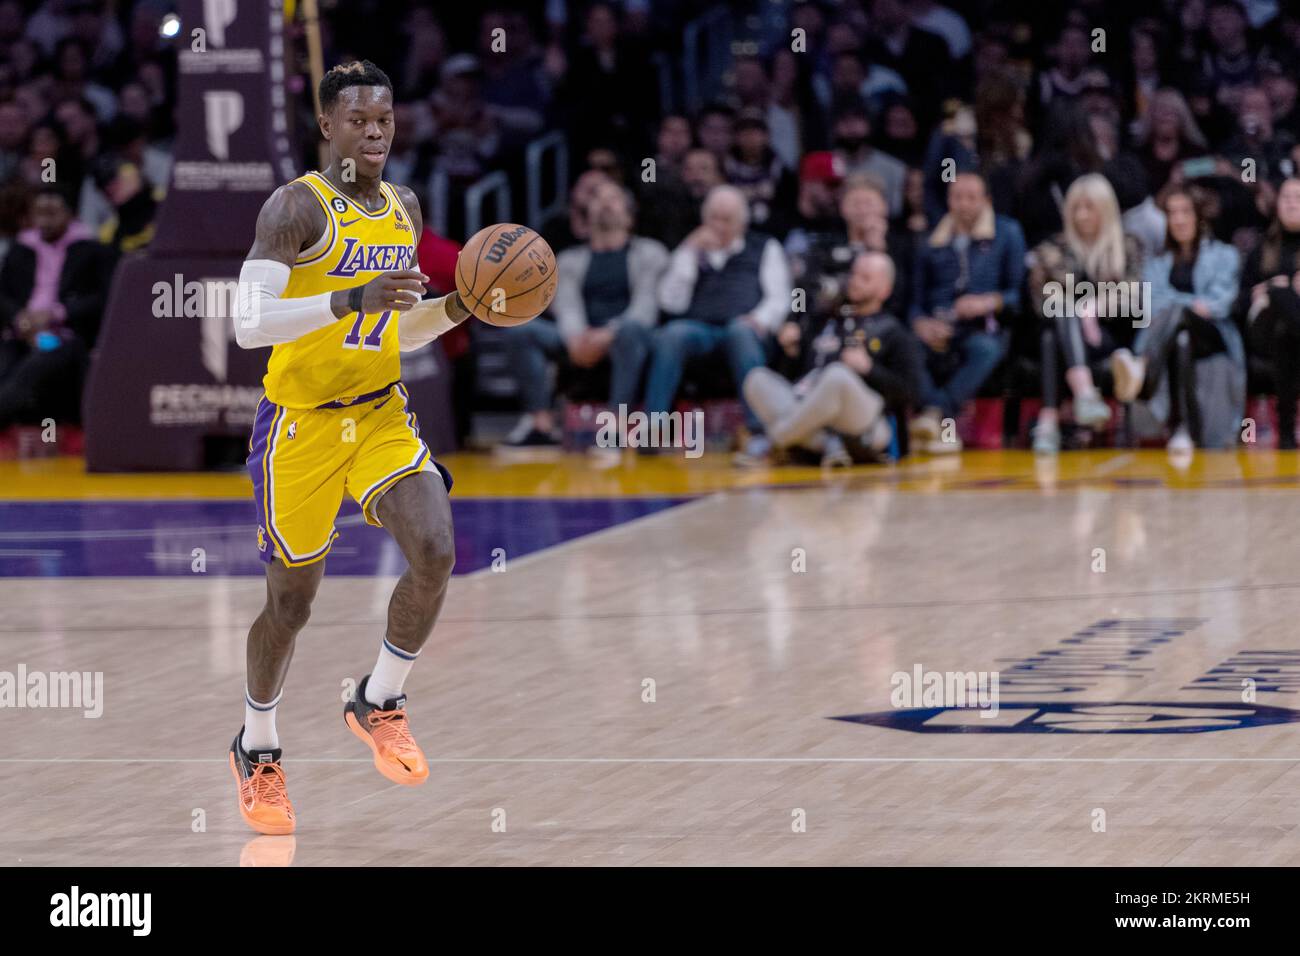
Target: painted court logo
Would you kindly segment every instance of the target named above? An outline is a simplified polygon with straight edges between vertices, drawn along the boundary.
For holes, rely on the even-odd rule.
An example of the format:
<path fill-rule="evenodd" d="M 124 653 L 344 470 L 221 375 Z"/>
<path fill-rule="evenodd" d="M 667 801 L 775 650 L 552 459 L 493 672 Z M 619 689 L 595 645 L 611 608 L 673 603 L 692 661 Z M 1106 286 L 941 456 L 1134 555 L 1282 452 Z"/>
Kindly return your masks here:
<path fill-rule="evenodd" d="M 927 707 L 840 716 L 831 719 L 919 733 L 983 733 L 1152 734 L 1201 733 L 1300 722 L 1300 711 L 1273 706 L 1216 702 L 1002 702 L 996 715 L 950 706 Z"/>

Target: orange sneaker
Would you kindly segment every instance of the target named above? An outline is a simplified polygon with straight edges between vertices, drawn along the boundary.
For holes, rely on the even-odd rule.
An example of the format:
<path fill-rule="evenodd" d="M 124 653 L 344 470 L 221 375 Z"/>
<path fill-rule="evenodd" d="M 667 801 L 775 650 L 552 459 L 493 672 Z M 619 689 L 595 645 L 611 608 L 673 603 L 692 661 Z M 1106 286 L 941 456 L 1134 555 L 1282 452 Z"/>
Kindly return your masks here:
<path fill-rule="evenodd" d="M 405 710 L 406 696 L 387 700 L 382 706 L 371 705 L 366 699 L 365 690 L 369 674 L 358 687 L 354 700 L 345 706 L 344 718 L 349 728 L 370 747 L 374 755 L 374 764 L 381 774 L 395 783 L 406 785 L 420 785 L 428 779 L 429 770 L 423 754 L 411 735 Z"/>
<path fill-rule="evenodd" d="M 248 825 L 257 832 L 268 835 L 283 835 L 293 833 L 295 826 L 295 814 L 287 793 L 287 787 L 280 761 L 282 752 L 279 748 L 248 753 L 241 746 L 243 727 L 232 743 L 229 755 L 229 765 L 237 783 L 240 814 Z"/>

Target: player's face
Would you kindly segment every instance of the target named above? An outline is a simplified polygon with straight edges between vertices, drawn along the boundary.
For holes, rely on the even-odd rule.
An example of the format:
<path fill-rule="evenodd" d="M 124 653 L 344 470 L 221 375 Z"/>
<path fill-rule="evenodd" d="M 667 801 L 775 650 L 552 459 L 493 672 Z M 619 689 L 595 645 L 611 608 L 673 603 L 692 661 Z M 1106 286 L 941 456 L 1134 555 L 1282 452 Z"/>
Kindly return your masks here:
<path fill-rule="evenodd" d="M 339 161 L 354 160 L 358 177 L 375 178 L 380 177 L 391 146 L 395 127 L 392 93 L 383 86 L 356 86 L 343 89 L 330 112 L 322 123 L 322 129 Z"/>

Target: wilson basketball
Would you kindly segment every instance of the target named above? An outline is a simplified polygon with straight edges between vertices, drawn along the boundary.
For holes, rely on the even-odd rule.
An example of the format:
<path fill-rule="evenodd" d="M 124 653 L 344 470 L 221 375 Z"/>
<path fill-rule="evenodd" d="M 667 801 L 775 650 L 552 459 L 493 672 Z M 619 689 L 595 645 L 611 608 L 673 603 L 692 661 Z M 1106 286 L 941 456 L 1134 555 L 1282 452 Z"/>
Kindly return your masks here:
<path fill-rule="evenodd" d="M 457 289 L 465 305 L 481 320 L 497 326 L 513 326 L 527 322 L 542 313 L 555 297 L 557 276 L 555 255 L 546 240 L 529 227 L 506 223 L 487 227 L 475 234 L 459 253 L 456 272 Z"/>

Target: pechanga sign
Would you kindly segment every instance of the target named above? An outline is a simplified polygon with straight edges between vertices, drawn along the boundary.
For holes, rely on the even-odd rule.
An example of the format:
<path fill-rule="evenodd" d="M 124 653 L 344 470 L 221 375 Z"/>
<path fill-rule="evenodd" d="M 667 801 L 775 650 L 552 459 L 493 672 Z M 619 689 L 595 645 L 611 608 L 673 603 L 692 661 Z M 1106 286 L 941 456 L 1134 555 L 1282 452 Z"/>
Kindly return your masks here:
<path fill-rule="evenodd" d="M 251 245 L 260 206 L 275 188 L 297 176 L 285 88 L 284 0 L 182 0 L 177 113 L 181 116 L 170 191 L 159 209 L 156 237 L 146 252 L 123 258 L 115 273 L 83 403 L 87 466 L 90 471 L 199 470 L 227 460 L 249 436 L 269 350 L 243 350 L 235 343 L 231 308 L 243 257 Z M 439 343 L 402 355 L 403 374 L 423 436 L 436 455 L 453 447 L 448 366 Z M 351 270 L 404 267 L 408 262 L 396 248 L 359 248 L 342 265 Z"/>

